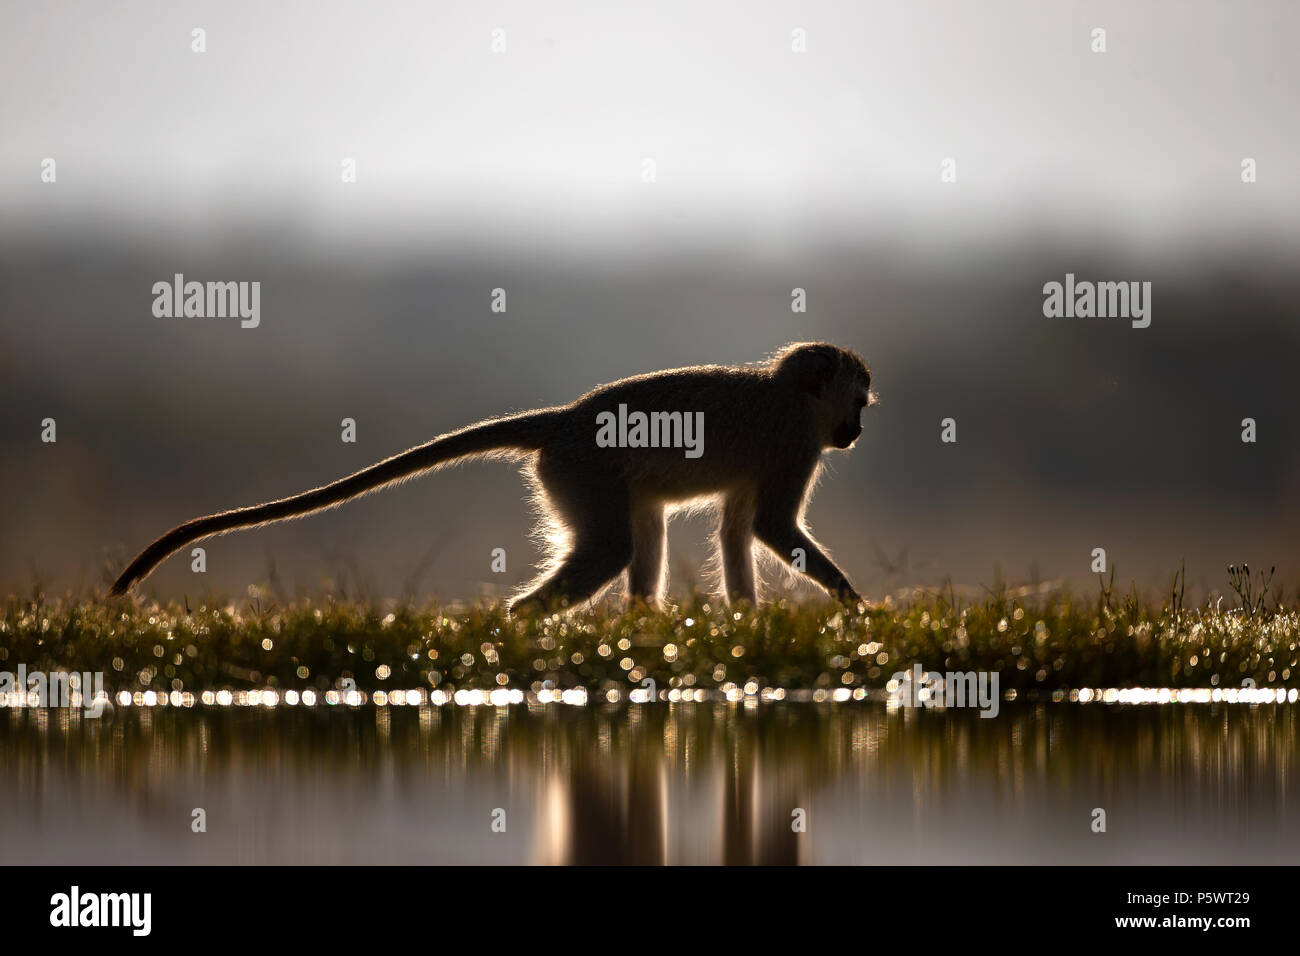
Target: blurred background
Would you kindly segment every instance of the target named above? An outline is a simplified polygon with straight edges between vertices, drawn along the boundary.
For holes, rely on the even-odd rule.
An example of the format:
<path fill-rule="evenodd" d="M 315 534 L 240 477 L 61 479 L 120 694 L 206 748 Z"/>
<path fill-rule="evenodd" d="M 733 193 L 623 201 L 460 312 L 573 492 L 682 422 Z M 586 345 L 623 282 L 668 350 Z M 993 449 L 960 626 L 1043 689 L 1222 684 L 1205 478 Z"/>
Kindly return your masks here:
<path fill-rule="evenodd" d="M 4 3 L 0 72 L 0 591 L 90 587 L 175 522 L 304 490 L 483 416 L 567 401 L 600 382 L 673 365 L 754 362 L 789 340 L 823 338 L 859 350 L 871 363 L 881 400 L 854 452 L 836 456 L 810 511 L 810 525 L 870 598 L 903 585 L 1061 579 L 1090 589 L 1091 549 L 1105 547 L 1119 583 L 1161 590 L 1185 558 L 1190 590 L 1222 588 L 1229 561 L 1276 566 L 1286 587 L 1299 585 L 1300 412 L 1293 395 L 1300 295 L 1297 6 L 1287 2 L 1032 3 L 669 2 L 618 9 L 602 3 L 345 3 Z M 267 583 L 287 595 L 331 586 L 376 597 L 502 594 L 529 576 L 537 556 L 520 478 L 501 463 L 474 463 L 302 521 L 208 541 L 208 574 L 196 580 L 184 555 L 169 560 L 143 588 L 173 598 Z M 1070 272 L 1082 279 L 1152 282 L 1152 326 L 1136 331 L 1123 319 L 1045 319 L 1042 286 Z M 156 319 L 151 286 L 180 272 L 193 281 L 260 281 L 261 326 L 242 330 L 237 319 Z M 698 517 L 674 523 L 672 591 L 683 592 L 705 557 L 710 525 Z M 957 419 L 957 444 L 939 442 L 942 418 Z M 1242 418 L 1257 419 L 1258 443 L 1241 443 Z M 357 420 L 357 443 L 340 442 L 342 418 Z M 507 574 L 490 572 L 495 547 L 507 549 Z M 57 420 L 57 444 L 40 442 L 45 417 Z M 807 312 L 791 311 L 793 288 L 807 290 Z M 507 290 L 507 312 L 491 311 L 494 288 Z M 1241 182 L 1246 157 L 1257 161 L 1258 182 Z M 1092 52 L 1095 27 L 1106 29 L 1106 53 Z M 956 182 L 940 181 L 943 160 L 955 160 Z M 356 160 L 356 182 L 342 182 L 343 160 Z M 44 159 L 56 160 L 56 182 L 42 182 Z"/>

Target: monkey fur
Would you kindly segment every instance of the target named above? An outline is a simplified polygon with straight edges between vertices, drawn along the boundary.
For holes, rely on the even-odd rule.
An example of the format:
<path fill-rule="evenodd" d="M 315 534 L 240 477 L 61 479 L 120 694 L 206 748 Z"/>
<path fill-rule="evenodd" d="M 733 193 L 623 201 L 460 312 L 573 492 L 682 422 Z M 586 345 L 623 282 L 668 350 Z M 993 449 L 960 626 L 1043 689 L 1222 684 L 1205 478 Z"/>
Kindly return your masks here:
<path fill-rule="evenodd" d="M 753 547 L 756 540 L 789 565 L 802 558 L 800 570 L 842 602 L 855 604 L 861 600 L 845 575 L 803 528 L 803 512 L 826 450 L 851 448 L 862 432 L 861 411 L 874 402 L 868 365 L 855 353 L 826 343 L 795 343 L 756 365 L 689 367 L 630 377 L 592 390 L 571 404 L 486 421 L 443 435 L 334 482 L 290 497 L 197 518 L 173 528 L 146 548 L 118 577 L 110 593 L 123 595 L 175 551 L 207 537 L 315 513 L 441 467 L 476 456 L 523 457 L 546 523 L 560 531 L 565 546 L 553 556 L 544 573 L 511 601 L 511 611 L 552 611 L 585 603 L 626 570 L 629 596 L 656 603 L 665 584 L 666 508 L 704 501 L 717 509 L 719 548 L 726 596 L 733 601 L 757 601 Z M 703 419 L 702 455 L 684 456 L 680 447 L 600 447 L 597 424 L 621 406 L 645 413 L 671 411 Z"/>

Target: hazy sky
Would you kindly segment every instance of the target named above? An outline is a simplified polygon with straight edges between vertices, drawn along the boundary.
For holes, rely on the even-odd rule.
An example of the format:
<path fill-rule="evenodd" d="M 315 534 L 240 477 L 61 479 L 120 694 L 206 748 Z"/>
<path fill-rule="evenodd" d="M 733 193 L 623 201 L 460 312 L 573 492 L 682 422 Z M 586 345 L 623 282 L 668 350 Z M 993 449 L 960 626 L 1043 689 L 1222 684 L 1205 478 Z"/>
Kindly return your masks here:
<path fill-rule="evenodd" d="M 181 232 L 199 215 L 218 225 L 249 216 L 283 219 L 316 236 L 520 234 L 640 244 L 650 234 L 727 230 L 749 222 L 783 224 L 791 230 L 863 229 L 885 217 L 918 229 L 1100 228 L 1133 236 L 1180 234 L 1191 224 L 1230 230 L 1240 215 L 1252 230 L 1293 230 L 1300 201 L 1294 40 L 1300 20 L 1295 2 L 993 3 L 959 2 L 661 2 L 646 4 L 500 2 L 467 4 L 410 2 L 4 3 L 0 45 L 0 202 L 12 222 L 107 219 Z M 1238 168 L 1247 155 L 1259 163 L 1259 183 L 1243 195 Z M 58 199 L 38 178 L 46 156 L 58 161 Z M 340 183 L 341 158 L 357 159 L 358 183 Z M 940 183 L 940 162 L 956 159 L 957 183 Z M 1092 53 L 1092 28 L 1106 28 L 1107 53 Z M 193 27 L 206 29 L 206 53 L 191 52 Z M 806 54 L 791 52 L 795 29 L 806 30 Z M 641 182 L 646 158 L 656 161 L 657 183 Z M 979 214 L 953 221 L 948 212 L 957 203 Z M 505 30 L 505 53 L 492 52 L 494 29 Z"/>
<path fill-rule="evenodd" d="M 1121 574 L 1161 586 L 1186 557 L 1190 581 L 1219 587 L 1228 561 L 1277 562 L 1290 586 L 1300 586 L 1294 543 L 1300 533 L 1300 416 L 1293 398 L 1300 199 L 1299 2 L 682 2 L 23 2 L 0 0 L 0 461 L 0 582 L 92 580 L 179 519 L 303 490 L 482 416 L 564 401 L 617 376 L 706 361 L 751 362 L 791 339 L 826 338 L 865 353 L 884 399 L 858 452 L 839 457 L 812 507 L 812 523 L 858 582 L 987 582 L 994 568 L 1085 582 L 1092 548 L 1107 545 Z M 284 579 L 311 585 L 353 559 L 381 593 L 398 594 L 409 577 L 445 597 L 520 584 L 535 556 L 518 478 L 486 462 L 304 521 L 211 542 L 209 584 L 238 591 L 275 561 Z M 1154 324 L 1045 319 L 1041 288 L 1066 274 L 1154 283 Z M 261 325 L 156 318 L 152 286 L 175 275 L 263 282 Z M 166 594 L 196 585 L 181 558 L 151 579 Z M 709 534 L 703 523 L 672 539 L 690 563 Z M 509 581 L 489 571 L 482 557 L 500 544 L 511 552 Z M 938 422 L 959 415 L 961 444 L 940 445 Z M 344 415 L 362 423 L 357 445 L 338 441 Z M 1260 443 L 1243 445 L 1240 421 L 1259 418 Z M 509 313 L 490 312 L 489 293 L 509 287 Z M 44 417 L 58 418 L 58 444 L 38 440 Z M 808 313 L 791 312 L 794 286 L 809 290 Z M 1257 160 L 1258 183 L 1241 183 L 1242 158 Z M 357 183 L 340 181 L 344 157 L 357 160 Z M 191 52 L 193 28 L 206 29 L 206 53 Z M 910 565 L 896 574 L 880 568 L 904 551 Z M 957 182 L 940 181 L 943 159 L 956 160 Z M 1106 53 L 1091 52 L 1095 27 L 1106 29 Z M 57 182 L 40 181 L 45 158 L 57 162 Z M 806 30 L 806 53 L 792 53 L 793 30 Z"/>

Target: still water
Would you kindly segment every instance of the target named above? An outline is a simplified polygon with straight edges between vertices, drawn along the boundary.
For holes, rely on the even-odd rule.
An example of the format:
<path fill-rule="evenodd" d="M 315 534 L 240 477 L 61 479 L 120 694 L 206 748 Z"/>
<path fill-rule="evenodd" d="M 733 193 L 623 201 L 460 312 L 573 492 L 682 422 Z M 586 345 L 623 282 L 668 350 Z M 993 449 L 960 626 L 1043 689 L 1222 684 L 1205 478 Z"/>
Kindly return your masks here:
<path fill-rule="evenodd" d="M 1296 706 L 1219 704 L 1148 705 L 1006 704 L 994 720 L 968 710 L 897 710 L 870 703 L 677 703 L 570 706 L 167 709 L 121 708 L 97 721 L 70 716 L 68 710 L 0 709 L 0 863 L 388 863 L 731 863 L 895 864 L 964 863 L 1294 863 L 1300 856 L 1300 757 Z M 198 807 L 206 814 L 206 833 L 191 829 Z M 1105 811 L 1105 832 L 1092 832 L 1097 808 Z"/>

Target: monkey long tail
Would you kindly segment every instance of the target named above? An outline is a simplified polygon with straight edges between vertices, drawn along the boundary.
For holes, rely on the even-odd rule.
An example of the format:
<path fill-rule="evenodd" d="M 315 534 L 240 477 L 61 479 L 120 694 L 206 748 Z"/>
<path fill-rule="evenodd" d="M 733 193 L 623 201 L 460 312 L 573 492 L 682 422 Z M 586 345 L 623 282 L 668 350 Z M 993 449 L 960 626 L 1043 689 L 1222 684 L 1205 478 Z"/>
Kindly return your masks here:
<path fill-rule="evenodd" d="M 166 558 L 189 543 L 238 529 L 252 527 L 318 512 L 453 461 L 502 450 L 533 451 L 539 449 L 558 424 L 559 410 L 549 409 L 481 423 L 439 437 L 331 483 L 294 496 L 192 519 L 168 531 L 137 556 L 115 581 L 109 593 L 120 596 L 153 571 Z"/>

